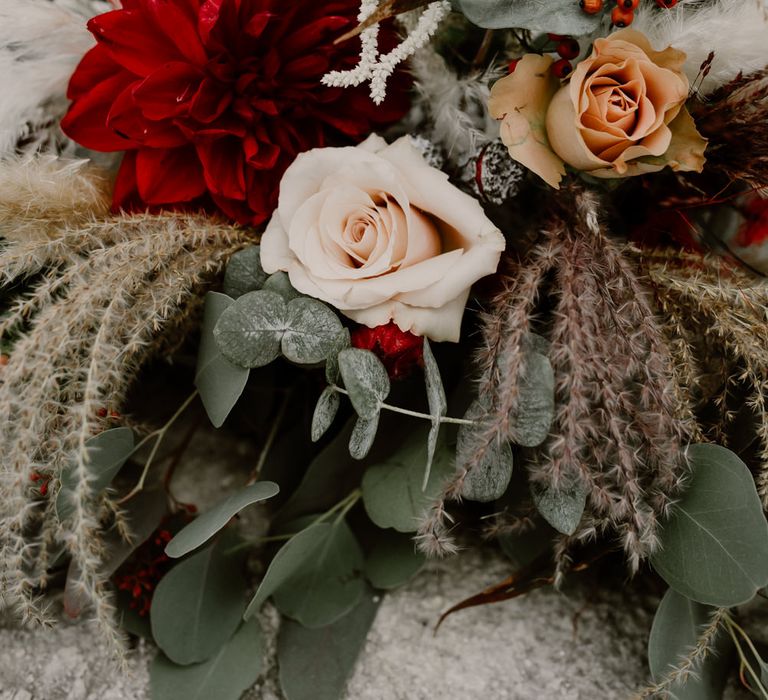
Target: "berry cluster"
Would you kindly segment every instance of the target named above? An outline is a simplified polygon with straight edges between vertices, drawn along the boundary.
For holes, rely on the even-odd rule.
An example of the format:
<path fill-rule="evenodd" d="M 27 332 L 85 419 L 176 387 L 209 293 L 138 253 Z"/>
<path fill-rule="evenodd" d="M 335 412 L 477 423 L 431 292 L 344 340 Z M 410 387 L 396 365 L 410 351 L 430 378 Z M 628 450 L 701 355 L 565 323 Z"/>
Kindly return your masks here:
<path fill-rule="evenodd" d="M 612 11 L 611 16 L 612 24 L 618 27 L 623 28 L 628 26 L 633 22 L 635 9 L 639 6 L 640 0 L 616 0 L 616 6 Z M 595 14 L 604 10 L 604 0 L 580 0 L 579 5 L 587 14 Z M 655 0 L 657 7 L 668 9 L 676 5 L 678 0 Z"/>

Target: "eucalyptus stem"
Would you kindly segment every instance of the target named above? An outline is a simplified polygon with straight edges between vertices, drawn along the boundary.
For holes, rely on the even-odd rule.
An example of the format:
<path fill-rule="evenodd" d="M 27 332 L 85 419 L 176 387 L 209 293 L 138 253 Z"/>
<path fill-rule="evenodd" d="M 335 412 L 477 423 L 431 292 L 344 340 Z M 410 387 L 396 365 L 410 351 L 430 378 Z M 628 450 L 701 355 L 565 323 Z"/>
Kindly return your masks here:
<path fill-rule="evenodd" d="M 173 415 L 162 427 L 148 435 L 135 446 L 129 456 L 134 454 L 145 444 L 154 437 L 155 442 L 142 471 L 139 481 L 133 489 L 125 496 L 116 502 L 121 504 L 129 500 L 143 490 L 145 482 L 151 466 L 156 456 L 160 446 L 165 436 L 170 428 L 184 412 L 198 395 L 198 391 L 196 389 L 182 404 Z"/>
<path fill-rule="evenodd" d="M 737 651 L 742 667 L 746 669 L 755 682 L 762 697 L 766 700 L 768 700 L 768 693 L 759 676 L 747 659 L 736 632 L 740 634 L 747 643 L 749 647 L 756 659 L 760 658 L 752 642 L 746 633 L 728 614 L 723 617 L 726 628 L 733 641 Z"/>
<path fill-rule="evenodd" d="M 426 413 L 414 411 L 389 404 L 381 401 L 380 408 L 405 415 L 430 421 L 431 422 L 437 418 L 440 423 L 463 425 L 474 425 L 475 421 L 463 418 L 456 418 L 445 416 L 435 416 Z M 349 396 L 348 391 L 334 384 L 330 387 L 338 393 Z"/>

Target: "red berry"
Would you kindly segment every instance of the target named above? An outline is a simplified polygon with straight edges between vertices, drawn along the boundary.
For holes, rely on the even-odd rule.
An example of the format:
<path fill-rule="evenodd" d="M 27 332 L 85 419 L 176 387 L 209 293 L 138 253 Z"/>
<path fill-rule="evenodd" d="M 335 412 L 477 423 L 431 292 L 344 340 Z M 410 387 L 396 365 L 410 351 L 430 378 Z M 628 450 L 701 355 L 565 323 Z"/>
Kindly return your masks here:
<path fill-rule="evenodd" d="M 599 12 L 603 9 L 604 0 L 580 0 L 580 6 L 585 13 L 591 14 L 595 14 Z"/>
<path fill-rule="evenodd" d="M 580 52 L 580 46 L 577 40 L 571 39 L 566 39 L 561 41 L 556 48 L 556 52 L 563 58 L 570 60 L 576 58 Z"/>
<path fill-rule="evenodd" d="M 669 9 L 676 5 L 678 0 L 656 0 L 656 4 L 661 8 Z"/>
<path fill-rule="evenodd" d="M 625 10 L 617 6 L 612 12 L 611 17 L 612 24 L 619 28 L 623 28 L 631 25 L 634 19 L 634 12 L 631 10 Z"/>
<path fill-rule="evenodd" d="M 0 354 L 0 366 L 5 366 L 9 364 L 10 358 L 7 354 Z"/>
<path fill-rule="evenodd" d="M 572 72 L 573 68 L 570 62 L 567 59 L 563 58 L 552 64 L 551 69 L 553 75 L 558 78 L 562 79 L 568 76 Z"/>
<path fill-rule="evenodd" d="M 630 10 L 635 11 L 638 7 L 641 0 L 617 0 L 617 6 L 622 9 L 626 10 Z"/>
<path fill-rule="evenodd" d="M 102 407 L 97 410 L 97 414 L 99 418 L 104 418 L 106 417 L 108 412 L 106 407 Z"/>
<path fill-rule="evenodd" d="M 39 492 L 41 496 L 46 496 L 48 491 L 48 481 L 46 480 L 41 484 L 39 488 Z"/>
<path fill-rule="evenodd" d="M 521 59 L 520 58 L 516 58 L 516 59 L 511 60 L 508 65 L 508 73 L 510 74 L 514 73 L 517 67 L 517 66 Z"/>

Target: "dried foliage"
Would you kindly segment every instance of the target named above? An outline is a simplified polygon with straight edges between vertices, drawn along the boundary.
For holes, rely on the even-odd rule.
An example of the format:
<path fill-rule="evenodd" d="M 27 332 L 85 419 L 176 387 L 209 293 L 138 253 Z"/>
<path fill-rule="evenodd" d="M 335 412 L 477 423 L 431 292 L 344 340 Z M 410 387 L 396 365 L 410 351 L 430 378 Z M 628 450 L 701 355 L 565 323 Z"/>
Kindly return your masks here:
<path fill-rule="evenodd" d="M 756 189 L 764 188 L 768 182 L 768 95 L 768 67 L 745 76 L 741 75 L 710 95 L 705 102 L 700 104 L 694 114 L 698 130 L 710 141 L 706 152 L 708 172 L 720 174 L 733 181 L 744 181 Z"/>
<path fill-rule="evenodd" d="M 496 441 L 508 438 L 510 416 L 514 414 L 524 367 L 526 335 L 532 329 L 547 335 L 552 343 L 550 357 L 556 376 L 557 411 L 551 439 L 538 453 L 528 472 L 533 484 L 559 490 L 579 483 L 588 493 L 587 510 L 575 537 L 562 541 L 557 558 L 567 569 L 569 545 L 611 531 L 619 533 L 633 572 L 657 545 L 657 531 L 687 473 L 683 449 L 697 431 L 688 398 L 678 390 L 673 359 L 645 289 L 617 244 L 607 236 L 598 218 L 598 203 L 593 195 L 574 185 L 554 200 L 551 215 L 536 244 L 520 263 L 509 262 L 504 274 L 505 286 L 485 318 L 483 345 L 478 358 L 480 373 L 478 395 L 489 397 L 490 409 L 474 437 L 473 460 L 459 471 L 421 527 L 421 543 L 433 553 L 449 542 L 445 520 L 445 501 L 459 499 L 467 472 L 479 466 Z"/>
<path fill-rule="evenodd" d="M 46 235 L 15 236 L 0 252 L 0 285 L 16 292 L 7 314 L 0 319 L 0 340 L 11 348 L 7 365 L 0 367 L 0 443 L 4 457 L 0 473 L 0 588 L 6 605 L 14 607 L 25 620 L 44 620 L 46 615 L 35 596 L 46 581 L 46 571 L 63 544 L 79 573 L 78 588 L 91 603 L 98 623 L 115 649 L 120 647 L 120 635 L 114 622 L 109 593 L 100 572 L 102 526 L 118 511 L 91 495 L 85 441 L 105 428 L 104 409 L 119 409 L 129 385 L 147 359 L 164 350 L 168 342 L 194 328 L 204 286 L 218 273 L 228 256 L 247 241 L 246 232 L 205 217 L 181 214 L 122 216 L 100 220 L 92 217 L 103 205 L 101 184 L 86 185 L 82 172 L 43 161 L 30 164 L 30 180 L 42 168 L 50 167 L 50 199 L 36 198 L 27 209 L 18 207 L 24 196 L 24 187 L 2 189 L 0 228 L 4 231 L 42 231 Z M 74 463 L 78 484 L 74 491 L 73 515 L 58 523 L 54 506 L 58 480 L 65 466 Z M 42 497 L 29 478 L 34 474 L 50 480 L 49 498 Z M 66 192 L 66 180 L 73 182 L 72 191 Z"/>
<path fill-rule="evenodd" d="M 708 400 L 721 404 L 720 421 L 709 429 L 716 432 L 712 437 L 719 438 L 724 433 L 730 414 L 726 395 L 730 387 L 739 385 L 747 388 L 747 402 L 757 421 L 757 434 L 760 441 L 759 456 L 761 467 L 758 476 L 758 489 L 764 504 L 768 508 L 768 343 L 768 279 L 755 277 L 720 257 L 681 256 L 679 251 L 634 251 L 636 256 L 655 293 L 659 307 L 667 320 L 665 330 L 676 359 L 676 366 L 687 369 L 687 375 L 680 378 L 681 390 L 688 394 L 689 400 L 700 405 Z M 705 367 L 715 360 L 720 366 L 719 397 L 710 391 L 702 391 L 700 386 Z"/>

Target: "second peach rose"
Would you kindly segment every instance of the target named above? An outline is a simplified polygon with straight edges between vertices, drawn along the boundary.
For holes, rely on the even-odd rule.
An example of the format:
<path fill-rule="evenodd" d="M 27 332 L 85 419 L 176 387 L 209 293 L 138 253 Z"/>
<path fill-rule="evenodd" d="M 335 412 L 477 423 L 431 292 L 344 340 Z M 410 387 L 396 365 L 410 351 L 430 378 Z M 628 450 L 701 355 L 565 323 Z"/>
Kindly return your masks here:
<path fill-rule="evenodd" d="M 533 171 L 553 187 L 557 187 L 565 172 L 565 164 L 600 178 L 618 178 L 658 171 L 669 165 L 673 170 L 702 171 L 706 140 L 700 136 L 685 106 L 689 91 L 688 79 L 682 71 L 685 54 L 673 48 L 655 52 L 644 35 L 632 30 L 625 30 L 595 41 L 592 55 L 577 65 L 567 84 L 563 85 L 550 72 L 552 57 L 530 54 L 523 57 L 512 74 L 500 80 L 492 87 L 489 108 L 492 116 L 502 120 L 501 136 L 512 157 Z"/>

